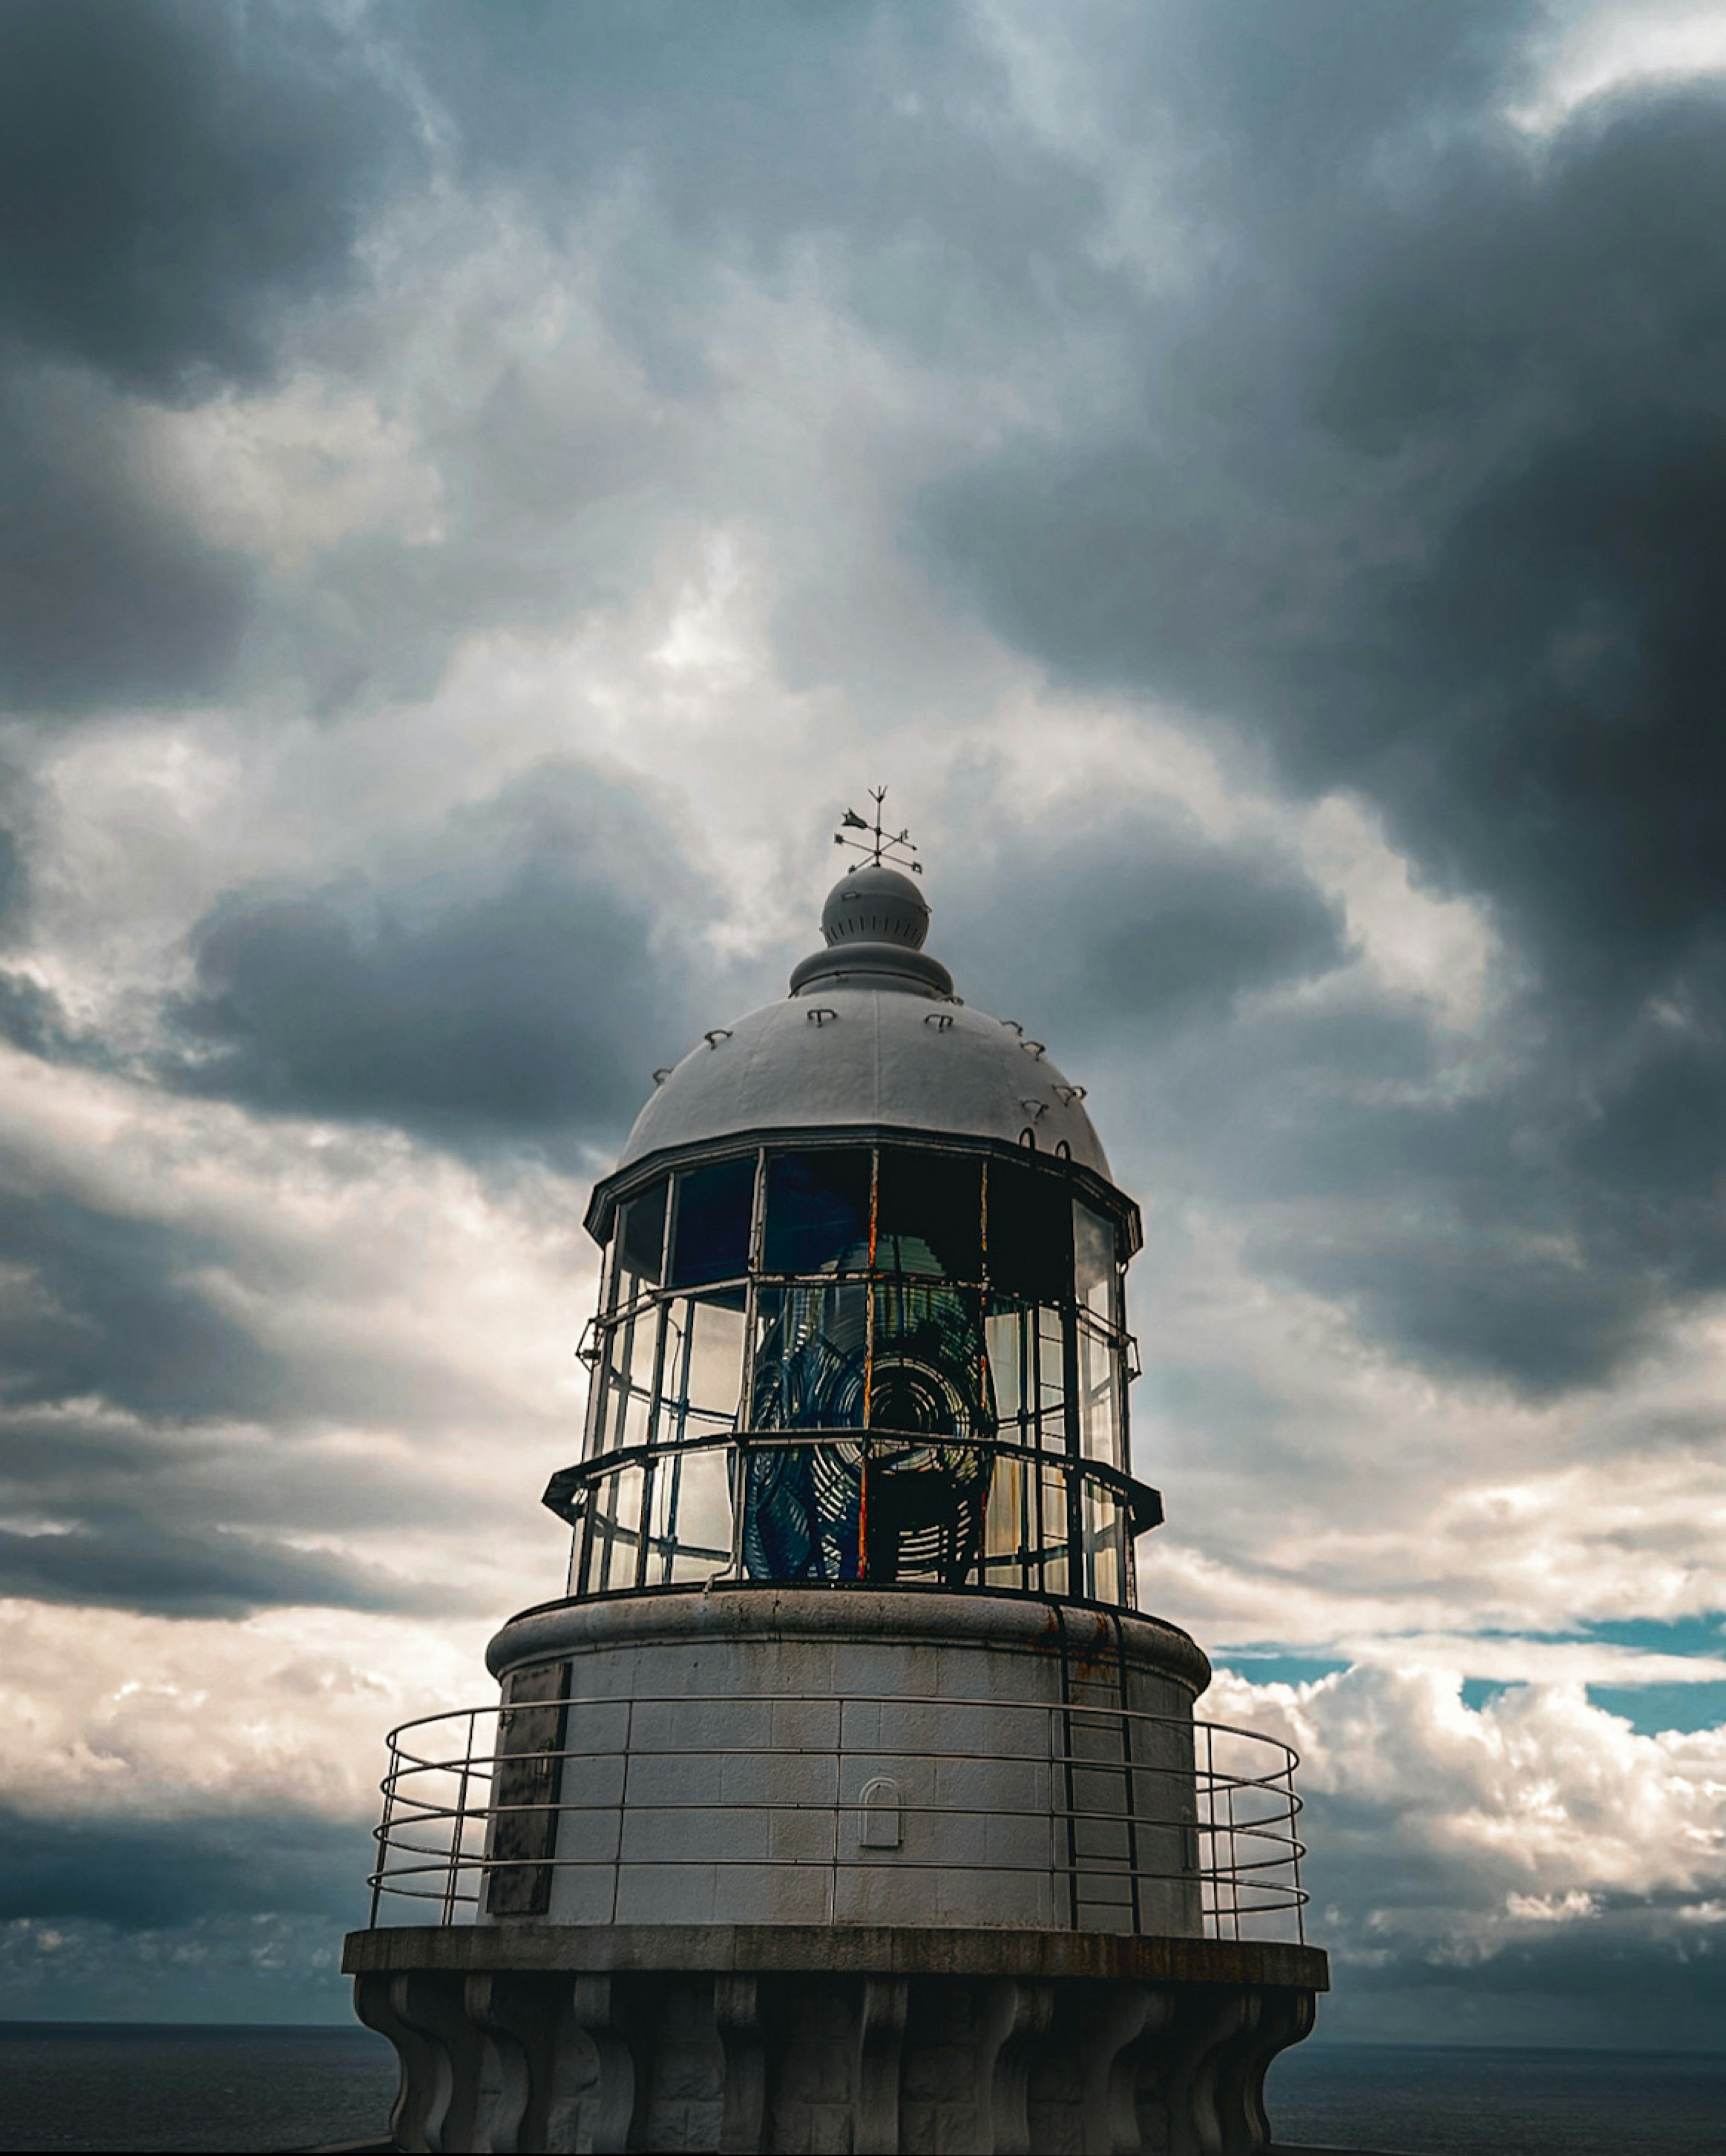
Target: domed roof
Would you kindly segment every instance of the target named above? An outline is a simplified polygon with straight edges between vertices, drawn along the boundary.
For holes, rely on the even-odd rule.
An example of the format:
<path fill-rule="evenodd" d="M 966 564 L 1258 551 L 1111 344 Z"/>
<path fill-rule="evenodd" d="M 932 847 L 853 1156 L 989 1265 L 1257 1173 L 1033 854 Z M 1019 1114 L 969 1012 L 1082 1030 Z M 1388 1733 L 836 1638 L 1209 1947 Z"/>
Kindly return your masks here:
<path fill-rule="evenodd" d="M 639 1116 L 619 1162 L 619 1173 L 652 1154 L 753 1132 L 870 1127 L 1020 1142 L 1029 1128 L 1040 1152 L 1066 1152 L 1074 1161 L 1107 1178 L 1107 1159 L 1082 1105 L 1084 1096 L 1014 1021 L 997 1019 L 957 1000 L 947 970 L 922 951 L 930 912 L 917 885 L 891 869 L 866 866 L 840 880 L 823 911 L 825 948 L 794 969 L 789 997 L 714 1029 L 667 1074 Z"/>

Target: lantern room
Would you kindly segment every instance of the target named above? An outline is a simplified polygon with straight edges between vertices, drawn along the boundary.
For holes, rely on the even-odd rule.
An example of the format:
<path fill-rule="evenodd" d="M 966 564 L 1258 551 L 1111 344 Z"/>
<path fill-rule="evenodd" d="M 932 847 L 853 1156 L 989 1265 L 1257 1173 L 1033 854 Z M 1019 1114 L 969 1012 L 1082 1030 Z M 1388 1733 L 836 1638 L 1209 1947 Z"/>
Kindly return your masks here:
<path fill-rule="evenodd" d="M 722 1580 L 983 1589 L 1132 1606 L 1133 1537 L 1161 1519 L 1160 1499 L 1128 1469 L 1124 1268 L 1141 1241 L 1138 1209 L 1112 1183 L 1082 1097 L 1021 1028 L 961 1003 L 944 968 L 922 952 L 928 910 L 909 876 L 867 865 L 840 880 L 823 913 L 826 949 L 797 967 L 787 1000 L 713 1031 L 660 1081 L 614 1174 L 596 1190 L 588 1224 L 606 1251 L 598 1309 L 583 1347 L 593 1375 L 583 1458 L 553 1477 L 546 1501 L 573 1527 L 569 1593 L 583 1598 Z"/>

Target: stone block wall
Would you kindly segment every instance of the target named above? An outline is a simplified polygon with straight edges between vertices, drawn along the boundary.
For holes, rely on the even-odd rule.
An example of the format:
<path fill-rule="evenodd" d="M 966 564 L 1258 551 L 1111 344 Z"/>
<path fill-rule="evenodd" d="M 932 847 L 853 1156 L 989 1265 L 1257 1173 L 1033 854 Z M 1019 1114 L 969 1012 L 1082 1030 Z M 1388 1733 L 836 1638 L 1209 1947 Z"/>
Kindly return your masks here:
<path fill-rule="evenodd" d="M 555 1804 L 556 1817 L 497 1824 L 488 1855 L 520 1845 L 523 1876 L 494 1876 L 481 1918 L 544 1915 L 558 1922 L 1015 1925 L 1196 1935 L 1202 1930 L 1191 1702 L 1209 1670 L 1186 1635 L 1139 1618 L 1117 1621 L 1012 1598 L 778 1589 L 659 1595 L 549 1606 L 512 1622 L 492 1645 L 515 1727 L 537 1730 L 554 1697 L 573 1700 L 558 1727 L 565 1757 L 556 1786 L 511 1762 L 494 1788 L 504 1802 L 518 1781 L 530 1805 Z M 896 1831 L 872 1835 L 865 1794 L 887 1792 Z"/>

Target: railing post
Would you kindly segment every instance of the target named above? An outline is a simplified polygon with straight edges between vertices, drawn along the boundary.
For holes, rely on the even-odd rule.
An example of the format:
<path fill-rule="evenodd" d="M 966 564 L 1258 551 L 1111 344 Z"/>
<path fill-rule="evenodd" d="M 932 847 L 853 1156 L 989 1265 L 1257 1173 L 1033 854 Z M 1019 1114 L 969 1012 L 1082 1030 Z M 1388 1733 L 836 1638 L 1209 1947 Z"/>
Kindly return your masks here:
<path fill-rule="evenodd" d="M 1288 1823 L 1298 1942 L 1305 1944 L 1304 1917 L 1305 1897 L 1301 1881 L 1301 1861 L 1302 1847 L 1298 1827 L 1298 1802 L 1294 1786 L 1295 1756 L 1292 1751 L 1287 1755 L 1285 1771 L 1288 1796 Z"/>
<path fill-rule="evenodd" d="M 844 1727 L 847 1702 L 841 1697 L 836 1702 L 835 1758 L 835 1772 L 827 1920 L 830 1924 L 837 1922 L 837 1880 L 843 1830 L 845 1775 Z"/>
<path fill-rule="evenodd" d="M 1233 1938 L 1238 1941 L 1241 1936 L 1241 1879 L 1236 1831 L 1235 1782 L 1231 1776 L 1227 1789 L 1230 1902 Z"/>
<path fill-rule="evenodd" d="M 1202 1912 L 1209 1917 L 1213 1936 L 1220 1936 L 1220 1878 L 1218 1854 L 1213 1727 L 1208 1722 L 1203 1725 L 1205 1742 L 1205 1764 L 1204 1804 L 1206 1824 L 1200 1828 L 1201 1834 L 1208 1835 L 1210 1844 L 1210 1865 L 1200 1865 L 1201 1905 L 1208 1886 L 1209 1910 Z"/>
<path fill-rule="evenodd" d="M 452 1825 L 442 1920 L 443 1927 L 452 1927 L 461 1859 L 477 1708 L 468 1711 L 466 1739 Z"/>
<path fill-rule="evenodd" d="M 392 1730 L 385 1738 L 390 1764 L 380 1789 L 384 1801 L 382 1819 L 372 1836 L 378 1847 L 378 1865 L 373 1873 L 369 1928 L 377 1929 L 384 1879 L 388 1866 L 399 1756 L 396 1743 L 397 1732 Z"/>
<path fill-rule="evenodd" d="M 619 1820 L 613 1870 L 612 1922 L 616 1922 L 624 1861 L 629 1801 L 629 1781 L 633 1753 L 633 1722 L 636 1699 L 632 1696 L 626 1703 L 622 1772 L 619 1779 Z"/>
<path fill-rule="evenodd" d="M 1049 1905 L 1051 1920 L 1062 1899 L 1063 1869 L 1061 1853 L 1064 1841 L 1071 1850 L 1071 1820 L 1061 1813 L 1056 1791 L 1065 1785 L 1066 1768 L 1059 1736 L 1066 1719 L 1064 1709 L 1051 1705 L 1046 1709 L 1049 1761 L 1048 1807 L 1050 1833 L 1050 1897 Z"/>

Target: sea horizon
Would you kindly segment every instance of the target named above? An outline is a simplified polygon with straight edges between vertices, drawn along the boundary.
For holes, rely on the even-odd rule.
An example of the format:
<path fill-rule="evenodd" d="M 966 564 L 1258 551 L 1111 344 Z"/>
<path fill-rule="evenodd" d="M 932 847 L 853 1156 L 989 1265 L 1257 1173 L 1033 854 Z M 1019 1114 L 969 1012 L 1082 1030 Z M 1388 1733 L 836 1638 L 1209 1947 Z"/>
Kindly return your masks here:
<path fill-rule="evenodd" d="M 383 2133 L 396 2086 L 396 2060 L 387 2042 L 357 2022 L 154 2021 L 0 2019 L 0 2151 L 302 2150 Z M 1396 2156 L 1722 2156 L 1726 2150 L 1726 2051 L 1434 2043 L 1315 2038 L 1282 2054 L 1271 2071 L 1267 2106 L 1278 2143 Z"/>

